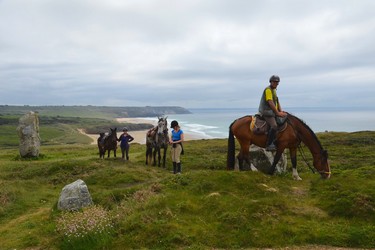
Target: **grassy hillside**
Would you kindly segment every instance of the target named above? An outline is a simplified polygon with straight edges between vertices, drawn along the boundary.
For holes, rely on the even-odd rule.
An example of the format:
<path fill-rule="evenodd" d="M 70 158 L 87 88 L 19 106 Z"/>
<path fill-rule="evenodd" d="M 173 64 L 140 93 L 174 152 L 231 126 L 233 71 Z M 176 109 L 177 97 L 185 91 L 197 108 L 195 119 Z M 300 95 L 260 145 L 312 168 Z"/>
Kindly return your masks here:
<path fill-rule="evenodd" d="M 132 249 L 137 248 L 168 249 L 183 248 L 202 249 L 225 248 L 279 248 L 290 247 L 325 248 L 334 247 L 375 248 L 375 157 L 373 153 L 375 141 L 375 132 L 360 132 L 356 133 L 330 133 L 318 134 L 323 146 L 329 151 L 333 177 L 329 180 L 321 180 L 317 174 L 313 174 L 299 158 L 298 167 L 302 181 L 293 181 L 290 172 L 284 175 L 272 176 L 251 172 L 231 172 L 225 170 L 227 140 L 202 140 L 186 142 L 182 176 L 170 174 L 171 163 L 168 157 L 168 170 L 144 165 L 145 145 L 135 144 L 131 146 L 130 161 L 125 162 L 114 158 L 100 160 L 95 146 L 76 143 L 68 145 L 61 138 L 61 145 L 44 145 L 41 149 L 42 155 L 37 159 L 19 159 L 17 147 L 9 147 L 0 151 L 0 249 Z M 55 208 L 62 187 L 80 178 L 86 182 L 96 207 L 71 215 L 66 215 Z M 94 224 L 103 226 L 104 230 L 89 232 L 85 237 L 69 234 L 62 229 L 62 225 L 76 226 L 85 219 L 86 213 L 97 219 Z M 87 229 L 87 225 L 80 229 L 82 234 Z M 108 224 L 100 224 L 100 218 Z"/>
<path fill-rule="evenodd" d="M 147 124 L 141 124 L 119 123 L 113 120 L 94 118 L 68 117 L 53 116 L 39 116 L 40 127 L 40 131 L 39 131 L 42 143 L 44 145 L 73 144 L 77 143 L 86 144 L 91 142 L 91 139 L 79 132 L 79 128 L 90 134 L 98 134 L 101 132 L 108 132 L 109 128 L 113 128 L 117 127 L 120 132 L 122 127 L 127 126 L 131 131 L 148 129 L 154 126 Z M 16 131 L 18 124 L 19 117 L 7 115 L 8 116 L 0 116 L 0 145 L 4 147 L 15 147 L 19 145 L 19 138 Z"/>
<path fill-rule="evenodd" d="M 18 124 L 19 118 L 30 111 L 38 112 L 40 124 L 40 134 L 43 145 L 47 145 L 85 143 L 90 143 L 91 139 L 81 134 L 77 129 L 83 129 L 86 133 L 93 134 L 98 134 L 101 132 L 108 132 L 109 128 L 113 128 L 117 127 L 119 129 L 125 126 L 132 131 L 149 129 L 153 125 L 147 124 L 117 123 L 114 118 L 123 117 L 156 117 L 165 114 L 185 114 L 190 112 L 184 108 L 180 107 L 170 106 L 153 107 L 149 106 L 143 107 L 114 107 L 92 106 L 16 106 L 0 105 L 0 145 L 6 147 L 14 147 L 19 144 L 19 140 L 16 131 Z"/>

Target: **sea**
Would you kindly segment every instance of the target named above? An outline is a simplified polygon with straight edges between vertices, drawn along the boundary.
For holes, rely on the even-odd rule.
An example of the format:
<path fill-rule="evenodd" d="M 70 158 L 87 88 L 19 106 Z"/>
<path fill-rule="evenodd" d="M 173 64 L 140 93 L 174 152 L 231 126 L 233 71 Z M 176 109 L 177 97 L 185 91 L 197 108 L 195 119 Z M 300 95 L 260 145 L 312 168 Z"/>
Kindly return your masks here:
<path fill-rule="evenodd" d="M 367 108 L 353 107 L 349 108 L 337 107 L 319 107 L 313 108 L 311 107 L 285 108 L 286 111 L 300 118 L 315 132 L 323 132 L 330 131 L 339 132 L 374 131 L 375 129 L 375 108 Z M 248 115 L 253 115 L 257 113 L 257 109 L 245 108 L 189 108 L 190 114 L 178 114 L 168 115 L 168 121 L 177 120 L 185 134 L 192 134 L 204 139 L 227 138 L 230 124 L 236 119 Z"/>

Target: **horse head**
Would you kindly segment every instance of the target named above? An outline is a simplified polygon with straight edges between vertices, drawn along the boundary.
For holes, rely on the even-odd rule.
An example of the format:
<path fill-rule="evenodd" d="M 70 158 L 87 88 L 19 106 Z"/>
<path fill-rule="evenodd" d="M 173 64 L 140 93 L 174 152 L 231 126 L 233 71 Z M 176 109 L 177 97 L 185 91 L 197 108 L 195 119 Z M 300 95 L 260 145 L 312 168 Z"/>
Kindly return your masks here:
<path fill-rule="evenodd" d="M 113 142 L 116 141 L 117 143 L 117 128 L 115 127 L 114 129 L 110 128 L 110 131 L 107 138 L 108 138 L 108 140 Z"/>
<path fill-rule="evenodd" d="M 159 135 L 160 134 L 168 133 L 168 126 L 167 117 L 158 117 L 157 131 Z"/>
<path fill-rule="evenodd" d="M 329 179 L 331 174 L 330 167 L 328 159 L 328 152 L 325 150 L 321 150 L 320 155 L 320 160 L 314 160 L 314 166 L 323 179 Z"/>
<path fill-rule="evenodd" d="M 299 140 L 303 142 L 309 149 L 313 156 L 313 163 L 314 167 L 324 180 L 330 178 L 331 173 L 328 158 L 328 151 L 324 150 L 319 140 L 316 135 L 308 125 L 300 119 L 295 116 L 288 114 L 288 124 L 290 124 L 293 129 L 295 134 Z"/>

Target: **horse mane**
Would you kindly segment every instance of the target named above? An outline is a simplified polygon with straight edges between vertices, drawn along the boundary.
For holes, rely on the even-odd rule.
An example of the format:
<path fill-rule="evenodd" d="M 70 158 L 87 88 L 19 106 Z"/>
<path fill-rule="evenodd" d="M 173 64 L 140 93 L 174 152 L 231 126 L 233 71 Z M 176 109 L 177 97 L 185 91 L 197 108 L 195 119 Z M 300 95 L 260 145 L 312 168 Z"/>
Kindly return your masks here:
<path fill-rule="evenodd" d="M 316 135 L 310 127 L 301 119 L 296 116 L 292 115 L 293 114 L 288 113 L 288 117 L 289 116 L 296 119 L 298 121 L 308 130 L 313 137 L 317 141 L 319 146 L 320 146 L 321 150 L 324 150 L 319 140 Z"/>

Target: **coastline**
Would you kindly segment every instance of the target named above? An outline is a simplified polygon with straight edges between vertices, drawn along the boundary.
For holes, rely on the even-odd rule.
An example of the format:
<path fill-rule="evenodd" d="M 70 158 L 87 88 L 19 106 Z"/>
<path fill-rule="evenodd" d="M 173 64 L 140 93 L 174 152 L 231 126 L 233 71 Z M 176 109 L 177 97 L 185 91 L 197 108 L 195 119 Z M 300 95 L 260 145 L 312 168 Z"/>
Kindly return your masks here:
<path fill-rule="evenodd" d="M 157 119 L 154 120 L 149 118 L 117 118 L 116 121 L 120 123 L 136 123 L 134 124 L 145 123 L 150 124 L 154 126 L 156 126 L 157 122 Z M 140 130 L 134 131 L 128 130 L 128 134 L 132 136 L 135 139 L 129 144 L 133 143 L 146 144 L 146 134 L 148 130 Z M 208 138 L 203 138 L 200 134 L 196 133 L 185 133 L 184 131 L 184 140 L 186 141 L 195 140 L 206 139 Z M 91 138 L 94 141 L 90 144 L 96 144 L 99 136 L 96 134 L 89 134 L 85 133 L 82 129 L 77 130 L 83 134 Z M 117 137 L 121 137 L 122 131 L 121 131 L 117 133 Z"/>

